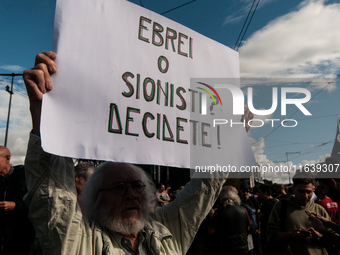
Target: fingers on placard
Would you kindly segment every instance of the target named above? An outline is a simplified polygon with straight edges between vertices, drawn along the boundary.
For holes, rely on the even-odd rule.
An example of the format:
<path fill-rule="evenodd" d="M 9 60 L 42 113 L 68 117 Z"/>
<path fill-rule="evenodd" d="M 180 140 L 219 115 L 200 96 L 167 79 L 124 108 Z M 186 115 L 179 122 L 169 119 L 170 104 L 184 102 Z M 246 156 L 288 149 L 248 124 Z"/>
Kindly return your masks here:
<path fill-rule="evenodd" d="M 41 53 L 36 56 L 35 62 L 35 66 L 40 65 L 38 64 L 43 63 L 47 66 L 48 70 L 51 74 L 57 72 L 57 67 L 54 61 L 56 59 L 56 55 L 54 52 L 50 51 L 48 52 Z"/>

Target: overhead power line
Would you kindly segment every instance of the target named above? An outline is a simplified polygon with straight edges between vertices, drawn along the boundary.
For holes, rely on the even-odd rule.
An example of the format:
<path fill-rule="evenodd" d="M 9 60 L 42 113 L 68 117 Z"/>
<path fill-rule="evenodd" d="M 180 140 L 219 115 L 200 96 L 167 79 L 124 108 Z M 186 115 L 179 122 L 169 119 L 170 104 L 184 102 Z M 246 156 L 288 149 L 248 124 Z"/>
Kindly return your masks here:
<path fill-rule="evenodd" d="M 249 26 L 256 11 L 259 4 L 260 0 L 258 0 L 254 10 L 253 13 L 252 10 L 256 0 L 254 0 L 251 7 L 249 11 L 246 19 L 240 32 L 234 47 L 234 50 L 238 51 L 239 48 L 249 27 Z M 248 25 L 247 23 L 248 19 L 251 12 L 252 12 L 252 14 L 249 20 Z M 246 28 L 243 32 L 243 30 L 245 26 L 246 26 Z M 243 35 L 241 34 L 243 33 Z M 242 35 L 242 37 L 240 36 Z M 246 25 L 247 24 L 247 27 Z M 241 40 L 240 38 L 241 37 Z"/>
<path fill-rule="evenodd" d="M 195 2 L 197 0 L 194 0 L 190 1 L 186 3 L 181 5 L 169 10 L 162 13 L 160 14 L 163 15 L 172 11 L 180 8 L 191 3 Z"/>
<path fill-rule="evenodd" d="M 196 1 L 197 0 L 194 0 L 190 1 L 186 3 L 171 9 L 160 14 L 163 15 L 172 11 L 180 8 L 191 3 Z M 144 6 L 142 2 L 142 0 L 138 0 L 140 1 L 140 4 L 143 8 Z"/>
<path fill-rule="evenodd" d="M 318 91 L 309 101 L 309 102 L 313 99 L 329 86 L 330 84 L 334 83 L 334 82 L 340 75 L 340 74 L 336 76 L 332 81 L 328 82 L 328 84 Z M 276 128 L 275 128 L 265 136 L 257 141 L 251 144 L 252 145 L 256 144 L 257 143 L 262 140 L 263 140 L 277 130 L 280 126 L 279 124 Z M 299 109 L 297 110 L 292 114 L 288 117 L 288 119 L 292 117 L 293 115 L 299 111 Z"/>
<path fill-rule="evenodd" d="M 319 148 L 329 144 L 334 141 L 332 140 L 328 142 L 327 142 L 312 148 L 307 149 L 305 149 L 310 151 L 308 151 L 303 153 L 291 159 L 292 160 L 303 155 L 304 155 L 316 152 L 320 152 L 320 150 L 315 151 L 315 149 L 319 149 Z M 322 149 L 321 151 L 323 151 Z"/>
<path fill-rule="evenodd" d="M 338 114 L 334 114 L 321 116 L 307 118 L 299 119 L 295 119 L 301 121 L 315 119 L 320 118 L 333 117 L 339 115 L 340 115 L 339 112 Z"/>
<path fill-rule="evenodd" d="M 233 49 L 235 50 L 236 46 L 237 46 L 242 33 L 245 26 L 248 20 L 248 19 L 253 7 L 256 0 L 253 0 L 252 6 L 251 7 L 249 11 L 245 21 L 240 32 L 238 37 L 236 41 Z"/>
<path fill-rule="evenodd" d="M 296 144 L 294 143 L 299 144 L 309 144 L 322 143 L 318 141 L 310 142 L 297 142 L 299 143 L 290 141 L 275 140 L 271 139 L 267 139 L 267 141 L 275 142 L 279 142 L 289 144 Z"/>
<path fill-rule="evenodd" d="M 321 143 L 310 148 L 304 149 L 297 152 L 295 153 L 299 154 L 299 155 L 295 157 L 290 159 L 291 160 L 292 160 L 301 156 L 312 153 L 318 152 L 321 151 L 316 149 L 320 149 L 318 148 L 323 147 L 327 145 L 328 145 L 333 142 L 333 138 L 332 140 L 325 142 Z M 275 160 L 283 157 L 285 156 L 281 154 L 282 156 L 277 157 L 272 160 Z"/>

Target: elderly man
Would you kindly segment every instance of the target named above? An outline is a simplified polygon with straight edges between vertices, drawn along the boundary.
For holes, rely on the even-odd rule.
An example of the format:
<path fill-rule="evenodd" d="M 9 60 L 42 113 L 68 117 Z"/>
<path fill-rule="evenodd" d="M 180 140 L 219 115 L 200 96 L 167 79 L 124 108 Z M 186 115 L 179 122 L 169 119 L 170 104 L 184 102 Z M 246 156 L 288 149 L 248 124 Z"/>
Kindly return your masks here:
<path fill-rule="evenodd" d="M 17 255 L 24 255 L 29 253 L 30 244 L 34 241 L 34 235 L 35 237 L 34 229 L 28 218 L 28 209 L 22 200 L 27 191 L 25 181 L 25 171 L 22 165 L 13 167 L 10 163 L 11 155 L 10 151 L 5 146 L 0 146 L 0 254 L 7 255 L 5 254 Z"/>
<path fill-rule="evenodd" d="M 213 254 L 243 255 L 247 255 L 249 250 L 247 237 L 251 222 L 246 208 L 240 206 L 241 200 L 235 187 L 227 185 L 223 187 L 219 198 L 221 207 L 220 207 L 214 212 L 208 231 L 209 234 L 216 234 L 212 244 Z"/>
<path fill-rule="evenodd" d="M 28 191 L 27 202 L 30 207 L 30 218 L 34 224 L 44 253 L 49 254 L 176 254 L 185 254 L 189 247 L 202 221 L 217 198 L 224 183 L 224 179 L 193 179 L 178 195 L 175 201 L 166 206 L 159 208 L 151 215 L 151 202 L 154 198 L 154 189 L 152 183 L 141 169 L 129 164 L 107 162 L 100 166 L 94 173 L 83 189 L 80 199 L 81 210 L 77 203 L 72 160 L 45 153 L 41 148 L 39 135 L 40 127 L 41 99 L 44 93 L 54 88 L 49 75 L 58 71 L 55 62 L 56 54 L 52 52 L 37 54 L 35 67 L 25 71 L 23 75 L 30 101 L 30 108 L 33 126 L 26 158 L 26 166 Z M 247 112 L 245 119 L 252 115 Z"/>

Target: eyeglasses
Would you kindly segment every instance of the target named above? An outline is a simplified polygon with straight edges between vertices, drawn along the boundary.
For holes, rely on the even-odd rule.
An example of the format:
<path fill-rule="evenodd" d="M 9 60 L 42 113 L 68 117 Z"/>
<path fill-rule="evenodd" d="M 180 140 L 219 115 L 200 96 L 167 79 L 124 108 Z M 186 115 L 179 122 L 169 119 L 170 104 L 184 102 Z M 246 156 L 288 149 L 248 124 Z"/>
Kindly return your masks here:
<path fill-rule="evenodd" d="M 127 185 L 127 184 L 123 182 L 119 182 L 115 183 L 115 186 L 110 188 L 100 189 L 99 191 L 113 190 L 117 195 L 121 195 L 121 196 L 126 194 L 128 187 L 131 187 L 133 191 L 137 194 L 139 194 L 143 192 L 145 188 L 146 185 L 141 181 L 133 181 L 131 185 Z"/>

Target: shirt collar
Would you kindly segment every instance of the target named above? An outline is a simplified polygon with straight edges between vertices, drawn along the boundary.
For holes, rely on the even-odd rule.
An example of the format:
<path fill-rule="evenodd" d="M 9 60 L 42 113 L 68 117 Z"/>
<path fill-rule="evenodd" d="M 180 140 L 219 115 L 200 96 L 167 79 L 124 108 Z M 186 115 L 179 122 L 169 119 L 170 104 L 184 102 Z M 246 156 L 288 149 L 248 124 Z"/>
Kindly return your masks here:
<path fill-rule="evenodd" d="M 123 241 L 124 238 L 125 240 L 124 236 L 116 232 L 112 231 L 111 232 L 112 234 L 117 241 L 121 244 Z M 138 235 L 139 239 L 139 243 L 143 243 L 146 239 L 146 233 L 143 229 Z"/>
<path fill-rule="evenodd" d="M 132 249 L 131 242 L 129 239 L 124 238 L 124 236 L 116 232 L 110 231 L 111 232 L 113 237 L 118 243 L 121 249 L 125 251 L 126 254 L 149 254 L 146 242 L 146 233 L 143 229 L 138 235 L 138 240 L 139 244 L 138 245 L 138 249 L 137 253 Z"/>

